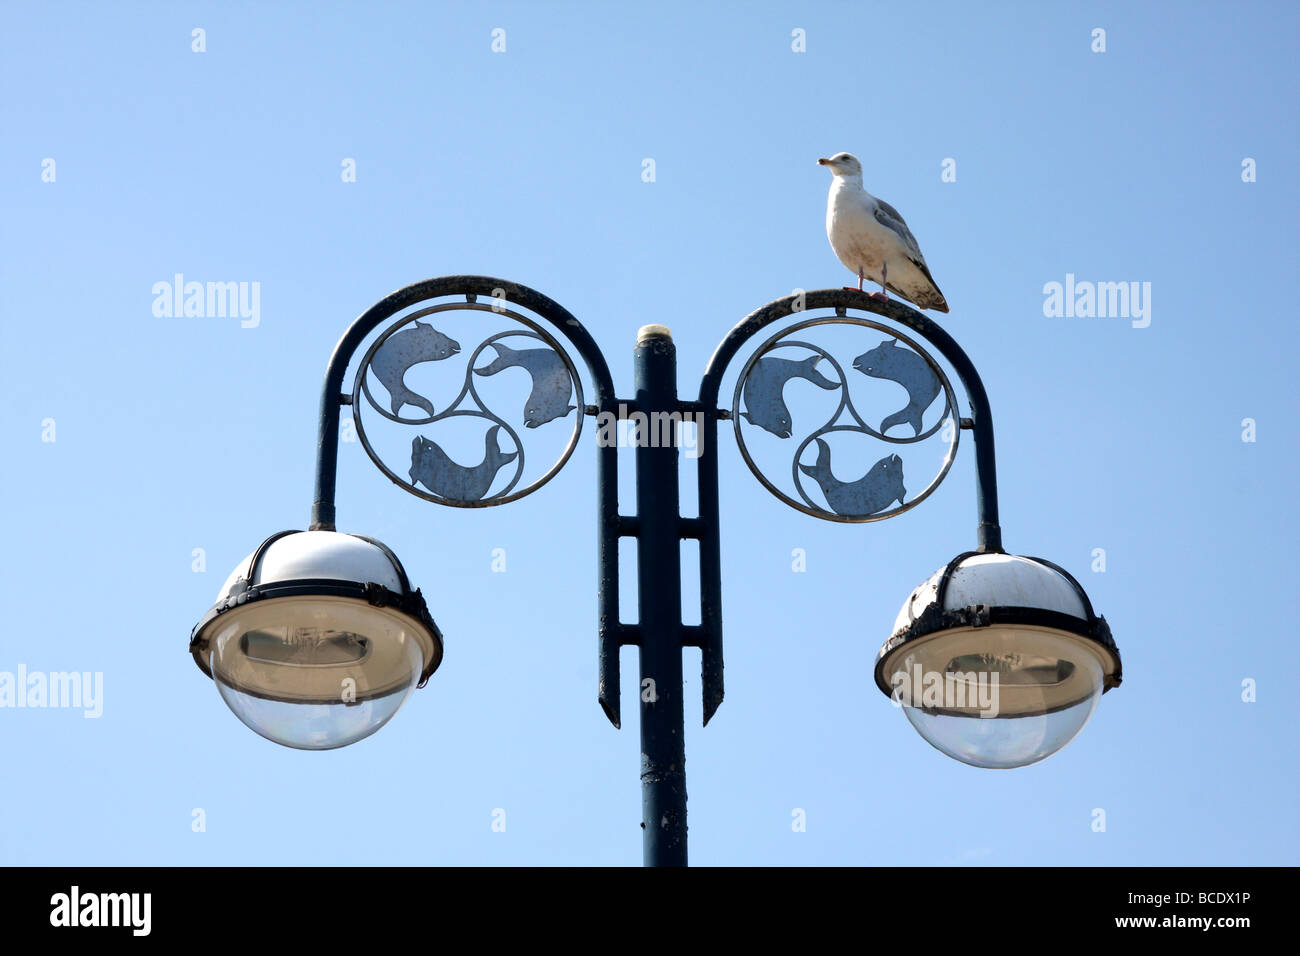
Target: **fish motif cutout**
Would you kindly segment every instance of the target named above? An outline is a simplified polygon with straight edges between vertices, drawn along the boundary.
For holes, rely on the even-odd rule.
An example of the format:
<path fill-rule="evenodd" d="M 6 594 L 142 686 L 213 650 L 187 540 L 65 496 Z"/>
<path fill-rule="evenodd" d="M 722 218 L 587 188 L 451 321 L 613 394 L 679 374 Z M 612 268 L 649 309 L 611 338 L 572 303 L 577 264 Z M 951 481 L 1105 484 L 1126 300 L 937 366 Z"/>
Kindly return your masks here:
<path fill-rule="evenodd" d="M 781 438 L 789 438 L 792 433 L 791 415 L 783 396 L 785 386 L 791 378 L 803 378 L 824 389 L 835 389 L 839 383 L 828 379 L 814 368 L 822 358 L 818 354 L 803 360 L 790 360 L 763 356 L 755 362 L 745 380 L 743 394 L 746 410 L 740 413 L 746 420 Z"/>
<path fill-rule="evenodd" d="M 422 483 L 428 490 L 441 497 L 461 501 L 477 501 L 482 499 L 492 485 L 500 469 L 517 458 L 517 452 L 502 453 L 498 443 L 499 426 L 495 425 L 485 434 L 485 448 L 483 461 L 472 467 L 463 466 L 451 459 L 436 443 L 421 436 L 413 439 L 409 475 L 411 484 Z"/>
<path fill-rule="evenodd" d="M 940 380 L 926 360 L 911 349 L 899 347 L 896 338 L 881 344 L 854 359 L 853 367 L 867 376 L 896 382 L 907 391 L 909 399 L 906 407 L 882 419 L 879 430 L 883 436 L 893 426 L 905 423 L 913 426 L 915 438 L 923 431 L 923 416 L 941 389 Z"/>
<path fill-rule="evenodd" d="M 392 413 L 396 416 L 404 405 L 408 404 L 423 409 L 428 416 L 434 415 L 434 406 L 428 399 L 408 389 L 403 378 L 407 370 L 417 364 L 447 359 L 461 350 L 458 343 L 429 325 L 416 321 L 413 327 L 391 335 L 376 351 L 370 362 L 370 369 L 390 395 Z"/>
<path fill-rule="evenodd" d="M 826 442 L 819 438 L 815 440 L 819 450 L 814 465 L 799 464 L 800 471 L 816 480 L 830 507 L 836 514 L 848 516 L 865 516 L 881 512 L 895 501 L 902 505 L 907 492 L 903 484 L 903 461 L 898 455 L 890 455 L 876 462 L 863 477 L 851 482 L 841 481 L 834 476 L 831 467 L 831 452 Z"/>
<path fill-rule="evenodd" d="M 534 428 L 553 420 L 565 416 L 577 407 L 568 403 L 572 393 L 572 379 L 567 366 L 557 352 L 549 348 L 527 349 L 513 349 L 495 340 L 492 345 L 497 352 L 497 358 L 487 365 L 473 370 L 477 375 L 491 376 L 507 368 L 518 367 L 528 370 L 533 386 L 524 408 L 524 426 Z"/>

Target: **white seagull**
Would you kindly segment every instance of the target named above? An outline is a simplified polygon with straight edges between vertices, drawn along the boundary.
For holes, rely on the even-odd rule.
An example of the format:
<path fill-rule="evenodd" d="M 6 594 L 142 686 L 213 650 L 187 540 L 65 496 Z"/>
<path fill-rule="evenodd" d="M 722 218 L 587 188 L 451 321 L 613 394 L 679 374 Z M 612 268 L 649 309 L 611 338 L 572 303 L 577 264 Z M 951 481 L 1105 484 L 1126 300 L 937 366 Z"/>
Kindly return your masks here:
<path fill-rule="evenodd" d="M 949 312 L 948 306 L 929 270 L 915 238 L 899 213 L 887 203 L 871 195 L 863 188 L 861 163 L 853 154 L 841 152 L 830 158 L 819 158 L 818 163 L 829 168 L 834 175 L 828 198 L 826 228 L 832 249 L 843 264 L 858 277 L 858 290 L 862 291 L 864 278 L 880 284 L 882 292 L 871 294 L 873 298 L 887 300 L 886 288 L 921 308 Z"/>

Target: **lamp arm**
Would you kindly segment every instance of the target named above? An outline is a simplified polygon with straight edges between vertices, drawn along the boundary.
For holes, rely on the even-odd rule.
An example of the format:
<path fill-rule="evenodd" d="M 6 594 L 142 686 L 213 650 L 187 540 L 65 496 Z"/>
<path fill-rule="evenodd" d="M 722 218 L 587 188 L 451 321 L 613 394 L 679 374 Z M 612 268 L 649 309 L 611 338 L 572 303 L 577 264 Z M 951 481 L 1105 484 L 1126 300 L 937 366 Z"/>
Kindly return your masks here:
<path fill-rule="evenodd" d="M 716 408 L 722 379 L 730 363 L 746 342 L 768 325 L 806 310 L 834 308 L 841 317 L 849 307 L 875 313 L 905 326 L 926 340 L 950 363 L 962 383 L 971 407 L 969 426 L 974 438 L 976 459 L 977 547 L 978 552 L 1002 553 L 1003 549 L 999 516 L 993 424 L 989 400 L 980 376 L 968 356 L 944 328 L 914 309 L 895 300 L 881 301 L 864 292 L 850 289 L 829 289 L 801 292 L 775 300 L 752 313 L 736 325 L 722 340 L 708 363 L 700 386 L 699 404 L 707 408 Z M 701 509 L 714 506 L 701 495 Z"/>
<path fill-rule="evenodd" d="M 612 380 L 606 362 L 589 333 L 567 310 L 541 293 L 511 281 L 487 276 L 459 275 L 424 280 L 395 291 L 369 308 L 354 321 L 335 346 L 326 370 L 320 406 L 314 491 L 310 530 L 335 530 L 335 502 L 339 437 L 340 407 L 351 400 L 343 391 L 344 378 L 357 350 L 368 335 L 384 322 L 403 310 L 423 300 L 453 295 L 497 297 L 530 309 L 552 325 L 570 342 L 586 363 L 594 385 L 598 409 L 603 410 L 613 405 L 614 399 Z"/>

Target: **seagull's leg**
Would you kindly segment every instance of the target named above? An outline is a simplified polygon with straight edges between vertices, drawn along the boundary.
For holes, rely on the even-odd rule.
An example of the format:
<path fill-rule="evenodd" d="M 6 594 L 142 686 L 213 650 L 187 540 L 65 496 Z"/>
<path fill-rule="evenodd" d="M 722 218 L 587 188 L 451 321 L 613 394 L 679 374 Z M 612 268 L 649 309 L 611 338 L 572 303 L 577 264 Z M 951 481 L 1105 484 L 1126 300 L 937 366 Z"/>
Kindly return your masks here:
<path fill-rule="evenodd" d="M 881 291 L 876 293 L 871 293 L 871 298 L 881 301 L 888 301 L 888 296 L 886 291 L 887 273 L 887 261 L 882 260 Z"/>
<path fill-rule="evenodd" d="M 858 281 L 857 291 L 861 292 L 864 291 L 862 287 L 864 279 L 863 271 L 861 266 L 858 271 Z M 842 287 L 846 290 L 852 291 L 854 287 Z"/>

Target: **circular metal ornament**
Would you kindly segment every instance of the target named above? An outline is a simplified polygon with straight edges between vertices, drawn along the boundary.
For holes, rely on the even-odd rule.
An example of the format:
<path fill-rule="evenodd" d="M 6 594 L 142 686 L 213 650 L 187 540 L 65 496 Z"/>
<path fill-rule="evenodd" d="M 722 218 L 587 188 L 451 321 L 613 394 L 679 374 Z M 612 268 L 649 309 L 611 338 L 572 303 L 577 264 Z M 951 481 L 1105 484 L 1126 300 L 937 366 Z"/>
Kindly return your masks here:
<path fill-rule="evenodd" d="M 476 303 L 476 296 L 467 294 L 465 302 L 451 302 L 422 308 L 401 317 L 372 342 L 357 370 L 351 395 L 353 420 L 360 443 L 374 464 L 394 483 L 423 500 L 454 507 L 472 508 L 502 505 L 519 499 L 542 487 L 564 467 L 577 445 L 586 408 L 581 378 L 567 352 L 541 324 L 501 305 L 498 299 L 491 306 Z M 557 461 L 542 475 L 518 490 L 525 468 L 525 447 L 519 432 L 508 421 L 492 411 L 479 395 L 474 378 L 517 365 L 526 369 L 532 378 L 532 391 L 525 406 L 525 426 L 531 429 L 576 412 L 573 430 Z M 458 343 L 418 320 L 437 313 L 467 311 L 485 312 L 515 320 L 527 329 L 511 329 L 488 336 L 470 353 L 459 394 L 441 411 L 435 412 L 431 402 L 406 388 L 403 374 L 415 364 L 446 359 L 460 352 Z M 468 467 L 455 462 L 434 442 L 420 434 L 413 439 L 411 468 L 404 480 L 379 455 L 366 433 L 361 412 L 363 400 L 384 418 L 401 425 L 420 426 L 460 417 L 481 418 L 493 424 L 486 436 L 483 463 Z M 501 348 L 486 373 L 475 364 L 486 347 L 513 336 L 541 341 L 548 349 L 516 350 L 512 361 Z M 389 411 L 383 408 L 370 392 L 369 377 L 373 372 L 392 397 Z M 500 491 L 487 495 L 500 470 L 513 461 L 515 473 Z M 429 413 L 419 418 L 403 418 L 399 413 L 407 403 Z M 498 432 L 503 430 L 514 447 L 513 453 L 499 448 Z M 417 480 L 430 488 L 440 484 L 446 493 L 420 489 Z M 569 405 L 570 395 L 576 395 L 576 404 Z M 569 388 L 559 389 L 562 379 Z"/>
<path fill-rule="evenodd" d="M 910 510 L 931 495 L 947 474 L 955 458 L 961 431 L 954 389 L 942 367 L 914 339 L 896 329 L 871 320 L 840 315 L 803 320 L 772 335 L 749 357 L 736 381 L 731 412 L 737 443 L 744 461 L 762 485 L 777 498 L 798 511 L 825 520 L 847 523 L 864 523 L 884 520 Z M 882 420 L 883 429 L 869 427 L 853 405 L 844 368 L 827 350 L 808 342 L 785 339 L 791 334 L 822 325 L 852 325 L 879 331 L 893 340 L 857 357 L 855 364 L 874 355 L 887 371 L 874 375 L 859 367 L 868 377 L 892 380 L 909 392 L 909 406 Z M 775 485 L 753 459 L 743 434 L 742 419 L 782 438 L 792 437 L 793 423 L 783 398 L 784 385 L 791 377 L 805 377 L 825 388 L 840 388 L 838 407 L 825 423 L 797 443 L 791 464 L 792 484 L 802 500 L 797 500 Z M 897 454 L 881 459 L 856 481 L 842 482 L 830 472 L 830 451 L 822 437 L 839 431 L 862 434 L 891 445 L 913 445 L 931 437 L 949 422 L 953 433 L 939 471 L 923 491 L 907 500 L 902 484 L 902 460 Z M 885 425 L 891 419 L 913 410 L 913 389 L 924 392 L 932 383 L 937 391 L 909 417 L 917 421 L 913 437 L 891 437 L 883 433 L 910 418 Z M 813 352 L 818 359 L 769 368 L 757 364 L 770 353 L 784 347 L 799 347 Z M 935 423 L 927 429 L 920 429 L 920 419 L 941 392 L 947 404 Z M 813 476 L 832 508 L 819 506 L 804 488 L 803 474 Z M 828 380 L 814 368 L 822 361 L 830 362 L 839 380 L 829 387 L 816 379 Z M 818 460 L 812 467 L 800 460 L 811 443 L 818 442 Z M 923 366 L 904 356 L 922 358 Z M 757 367 L 760 379 L 750 380 Z M 837 510 L 831 495 L 845 510 Z"/>

